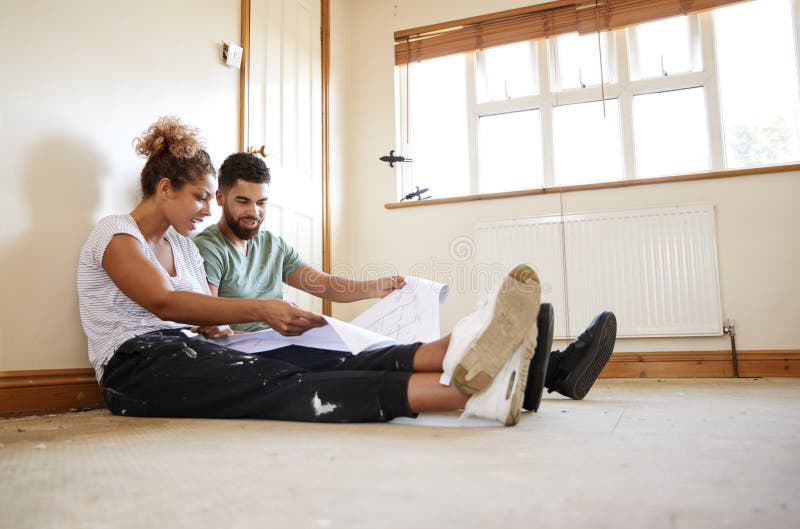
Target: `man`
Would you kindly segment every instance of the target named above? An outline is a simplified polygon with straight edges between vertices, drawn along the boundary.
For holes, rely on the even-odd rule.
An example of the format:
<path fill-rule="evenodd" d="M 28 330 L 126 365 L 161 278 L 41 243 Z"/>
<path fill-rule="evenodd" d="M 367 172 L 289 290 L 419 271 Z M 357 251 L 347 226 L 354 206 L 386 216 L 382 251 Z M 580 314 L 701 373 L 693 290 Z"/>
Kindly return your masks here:
<path fill-rule="evenodd" d="M 260 228 L 265 216 L 270 178 L 269 170 L 259 156 L 246 153 L 237 153 L 228 157 L 220 168 L 217 194 L 217 202 L 224 210 L 218 223 L 209 227 L 193 238 L 203 258 L 210 289 L 215 296 L 235 298 L 282 299 L 282 282 L 316 296 L 338 302 L 349 302 L 372 298 L 380 298 L 406 285 L 401 275 L 366 281 L 357 281 L 324 273 L 306 263 L 291 246 L 280 237 Z M 265 323 L 231 324 L 236 331 L 255 331 L 267 328 Z M 206 334 L 216 335 L 213 328 L 203 328 Z"/>
<path fill-rule="evenodd" d="M 269 169 L 260 157 L 247 153 L 236 153 L 226 158 L 219 170 L 217 202 L 224 209 L 218 224 L 209 227 L 193 238 L 203 258 L 210 289 L 214 295 L 224 297 L 273 299 L 282 300 L 282 282 L 313 295 L 339 302 L 346 302 L 383 297 L 405 285 L 404 277 L 396 276 L 366 281 L 358 281 L 327 274 L 307 264 L 297 252 L 280 237 L 259 229 L 265 216 L 270 178 Z M 575 399 L 583 399 L 611 355 L 616 337 L 616 320 L 612 312 L 601 312 L 584 332 L 564 350 L 550 353 L 553 336 L 553 309 L 548 303 L 538 311 L 536 361 L 530 363 L 529 378 L 543 380 L 545 388 Z M 488 304 L 461 320 L 452 333 L 451 343 L 463 341 L 459 348 L 466 349 L 490 323 L 495 308 Z M 217 327 L 203 327 L 198 330 L 210 338 L 230 333 L 229 329 Z M 526 394 L 524 408 L 534 411 L 538 408 L 541 394 Z M 238 331 L 252 331 L 267 328 L 266 324 L 233 324 L 232 328 Z M 300 310 L 283 301 L 285 311 Z M 454 370 L 455 364 L 447 367 L 446 372 Z M 285 334 L 286 329 L 275 329 Z"/>

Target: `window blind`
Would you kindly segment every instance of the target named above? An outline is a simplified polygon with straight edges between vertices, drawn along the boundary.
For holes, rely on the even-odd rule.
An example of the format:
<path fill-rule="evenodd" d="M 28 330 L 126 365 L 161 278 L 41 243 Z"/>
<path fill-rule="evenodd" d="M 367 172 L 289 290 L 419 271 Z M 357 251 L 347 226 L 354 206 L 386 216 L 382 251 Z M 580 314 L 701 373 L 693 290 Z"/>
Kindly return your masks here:
<path fill-rule="evenodd" d="M 719 7 L 743 1 L 741 0 L 559 0 L 551 2 L 464 19 L 395 32 L 395 63 L 398 65 L 522 41 L 544 38 L 577 31 L 582 34 L 615 29 L 641 23 Z"/>

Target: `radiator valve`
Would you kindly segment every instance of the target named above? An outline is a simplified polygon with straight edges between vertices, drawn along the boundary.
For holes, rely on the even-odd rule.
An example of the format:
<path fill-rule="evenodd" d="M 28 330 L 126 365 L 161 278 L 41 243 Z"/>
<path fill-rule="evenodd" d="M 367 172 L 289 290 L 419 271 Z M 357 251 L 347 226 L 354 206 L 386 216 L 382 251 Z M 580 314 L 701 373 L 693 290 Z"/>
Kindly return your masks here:
<path fill-rule="evenodd" d="M 729 318 L 725 320 L 723 328 L 723 332 L 724 334 L 728 334 L 732 337 L 736 336 L 735 335 L 735 320 Z"/>

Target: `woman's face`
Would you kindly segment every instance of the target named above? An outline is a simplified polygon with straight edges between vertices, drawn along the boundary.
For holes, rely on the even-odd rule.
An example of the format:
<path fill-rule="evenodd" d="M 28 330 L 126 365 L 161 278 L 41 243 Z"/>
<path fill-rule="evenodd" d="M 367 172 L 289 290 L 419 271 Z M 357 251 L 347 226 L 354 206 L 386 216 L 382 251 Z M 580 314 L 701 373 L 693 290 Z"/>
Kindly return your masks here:
<path fill-rule="evenodd" d="M 188 236 L 192 231 L 196 230 L 204 218 L 211 215 L 210 207 L 211 201 L 215 195 L 216 183 L 213 175 L 207 175 L 187 184 L 177 191 L 173 190 L 167 213 L 170 223 L 177 232 L 184 236 Z"/>

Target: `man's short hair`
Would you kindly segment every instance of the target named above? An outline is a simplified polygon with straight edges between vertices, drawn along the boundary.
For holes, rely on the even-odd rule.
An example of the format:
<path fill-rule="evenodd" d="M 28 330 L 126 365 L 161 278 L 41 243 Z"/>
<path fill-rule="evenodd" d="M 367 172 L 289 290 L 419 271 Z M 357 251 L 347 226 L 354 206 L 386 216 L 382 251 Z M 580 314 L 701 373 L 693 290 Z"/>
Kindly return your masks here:
<path fill-rule="evenodd" d="M 255 154 L 241 152 L 232 154 L 225 159 L 219 170 L 218 183 L 219 188 L 224 190 L 232 188 L 236 184 L 237 180 L 243 180 L 256 183 L 270 183 L 270 171 L 261 157 Z"/>

